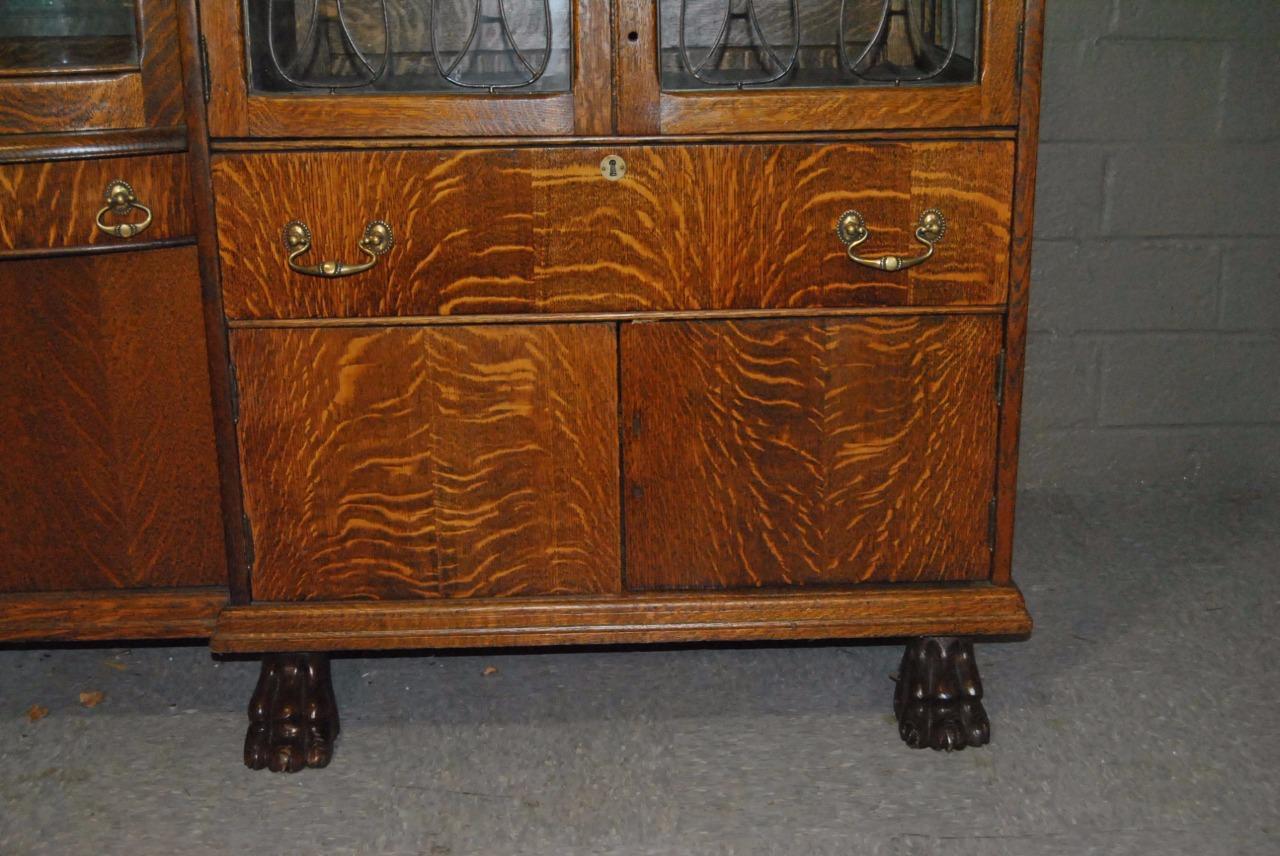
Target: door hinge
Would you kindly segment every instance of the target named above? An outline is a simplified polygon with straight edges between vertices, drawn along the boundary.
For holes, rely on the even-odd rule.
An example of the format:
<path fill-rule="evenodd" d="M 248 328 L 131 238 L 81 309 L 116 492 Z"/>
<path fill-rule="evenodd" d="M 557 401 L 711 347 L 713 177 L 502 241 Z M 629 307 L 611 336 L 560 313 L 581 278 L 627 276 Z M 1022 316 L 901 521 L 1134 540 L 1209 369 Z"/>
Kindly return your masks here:
<path fill-rule="evenodd" d="M 242 514 L 242 521 L 245 544 L 245 558 L 247 570 L 252 572 L 254 568 L 256 557 L 256 552 L 253 529 L 247 514 Z"/>
<path fill-rule="evenodd" d="M 201 35 L 199 39 L 199 44 L 201 68 L 202 90 L 204 103 L 207 104 L 211 101 L 211 91 L 212 85 L 211 74 L 206 36 Z"/>
<path fill-rule="evenodd" d="M 1004 390 L 1006 377 L 1007 357 L 1007 350 L 1001 350 L 997 356 L 995 376 L 995 396 L 997 406 L 1002 406 L 1004 402 Z"/>
<path fill-rule="evenodd" d="M 993 497 L 989 502 L 988 511 L 987 543 L 990 551 L 994 552 L 996 543 L 997 527 L 997 499 Z"/>
<path fill-rule="evenodd" d="M 1015 78 L 1020 89 L 1021 86 L 1022 74 L 1025 46 L 1025 20 L 1019 23 L 1017 31 L 1017 45 L 1015 71 Z"/>
<path fill-rule="evenodd" d="M 238 424 L 240 419 L 240 392 L 236 368 L 234 363 L 229 363 L 229 400 L 232 420 L 233 424 Z"/>

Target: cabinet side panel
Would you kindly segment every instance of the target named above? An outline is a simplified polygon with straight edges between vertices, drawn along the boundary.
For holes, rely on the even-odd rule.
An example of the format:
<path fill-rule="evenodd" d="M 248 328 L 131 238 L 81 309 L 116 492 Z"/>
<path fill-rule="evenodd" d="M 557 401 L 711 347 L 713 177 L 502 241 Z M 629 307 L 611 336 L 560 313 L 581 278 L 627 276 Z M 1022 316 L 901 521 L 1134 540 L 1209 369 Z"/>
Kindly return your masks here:
<path fill-rule="evenodd" d="M 896 316 L 840 322 L 834 320 L 635 324 L 623 328 L 622 347 L 626 483 L 627 580 L 633 589 L 762 587 L 784 585 L 986 579 L 991 563 L 986 531 L 995 455 L 995 365 L 1000 343 L 999 318 L 992 316 Z"/>
<path fill-rule="evenodd" d="M 225 583 L 208 383 L 204 360 L 198 281 L 194 248 L 0 263 L 0 363 L 7 367 L 0 381 L 0 410 L 5 440 L 5 466 L 0 473 L 0 538 L 7 560 L 0 568 L 0 591 L 43 591 L 210 585 Z"/>

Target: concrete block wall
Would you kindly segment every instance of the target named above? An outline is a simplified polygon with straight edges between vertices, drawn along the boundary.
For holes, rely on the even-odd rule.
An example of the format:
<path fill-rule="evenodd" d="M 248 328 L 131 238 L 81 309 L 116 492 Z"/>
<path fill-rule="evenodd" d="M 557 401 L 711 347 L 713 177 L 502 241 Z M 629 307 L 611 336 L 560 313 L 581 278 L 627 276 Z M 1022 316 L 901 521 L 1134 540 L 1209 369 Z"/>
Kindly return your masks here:
<path fill-rule="evenodd" d="M 1222 490 L 1274 489 L 1280 485 L 1280 0 L 1048 0 L 1038 200 L 1020 478 L 1025 489 L 1124 490 L 1145 486 Z"/>

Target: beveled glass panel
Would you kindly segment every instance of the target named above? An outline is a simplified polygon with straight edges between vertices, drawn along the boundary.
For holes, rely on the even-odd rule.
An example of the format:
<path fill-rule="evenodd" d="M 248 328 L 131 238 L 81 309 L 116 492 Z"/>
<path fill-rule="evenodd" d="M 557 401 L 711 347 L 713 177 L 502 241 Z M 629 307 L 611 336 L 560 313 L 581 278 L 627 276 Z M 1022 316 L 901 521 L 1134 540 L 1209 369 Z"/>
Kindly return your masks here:
<path fill-rule="evenodd" d="M 134 70 L 139 67 L 136 0 L 0 0 L 0 76 Z"/>
<path fill-rule="evenodd" d="M 981 0 L 660 0 L 662 88 L 669 91 L 759 87 L 786 88 L 903 85 L 921 86 L 975 82 L 977 70 Z"/>
<path fill-rule="evenodd" d="M 253 91 L 268 93 L 358 94 L 363 93 L 489 93 L 568 92 L 571 82 L 571 0 L 246 0 L 248 52 Z"/>

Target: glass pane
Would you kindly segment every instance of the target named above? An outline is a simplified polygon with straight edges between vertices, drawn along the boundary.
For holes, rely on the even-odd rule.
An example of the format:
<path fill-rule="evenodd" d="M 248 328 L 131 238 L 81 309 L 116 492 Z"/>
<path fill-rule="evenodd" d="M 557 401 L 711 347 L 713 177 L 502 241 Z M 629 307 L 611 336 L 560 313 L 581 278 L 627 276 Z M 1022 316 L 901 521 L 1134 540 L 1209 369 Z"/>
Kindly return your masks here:
<path fill-rule="evenodd" d="M 358 93 L 425 92 L 512 94 L 569 91 L 571 76 L 571 0 L 249 0 L 246 4 L 252 89 L 261 92 Z"/>
<path fill-rule="evenodd" d="M 664 90 L 761 87 L 820 87 L 872 85 L 933 85 L 976 81 L 980 0 L 661 0 L 661 75 Z"/>
<path fill-rule="evenodd" d="M 0 74 L 41 74 L 134 69 L 138 67 L 137 13 L 135 0 L 0 0 Z"/>

